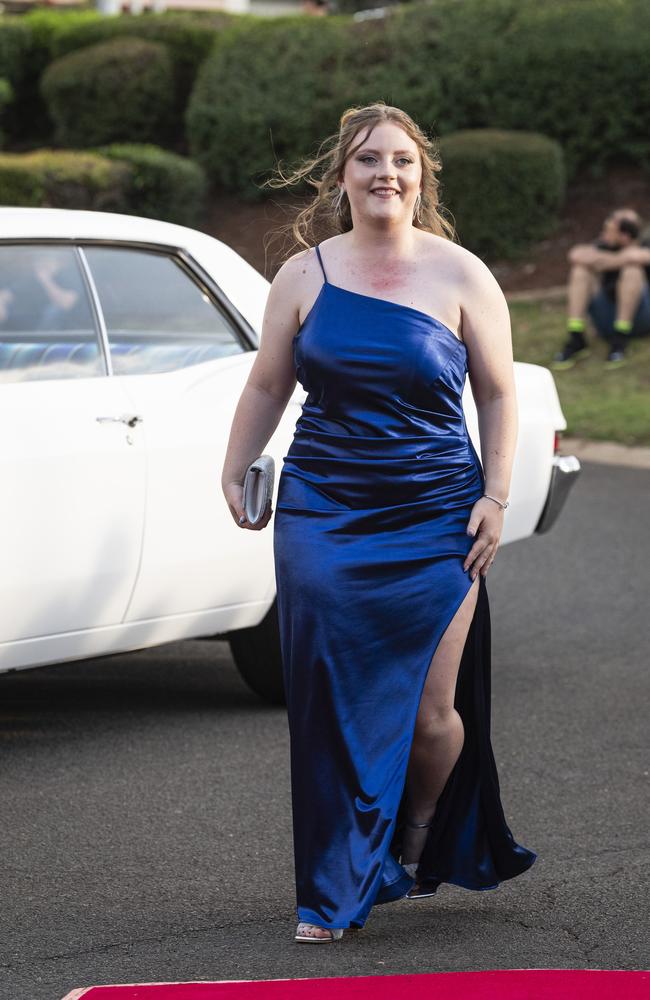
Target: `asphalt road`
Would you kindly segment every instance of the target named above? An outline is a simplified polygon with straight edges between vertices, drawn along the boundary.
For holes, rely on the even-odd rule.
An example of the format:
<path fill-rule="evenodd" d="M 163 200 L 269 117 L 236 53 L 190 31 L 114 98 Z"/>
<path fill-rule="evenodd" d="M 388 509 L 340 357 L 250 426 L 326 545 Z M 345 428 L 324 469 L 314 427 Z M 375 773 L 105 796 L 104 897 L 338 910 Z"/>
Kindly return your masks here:
<path fill-rule="evenodd" d="M 516 840 L 539 854 L 531 870 L 493 890 L 475 893 L 445 884 L 433 899 L 377 906 L 362 931 L 345 934 L 342 942 L 321 947 L 294 944 L 294 893 L 286 716 L 283 710 L 263 705 L 240 681 L 224 642 L 185 642 L 133 654 L 0 676 L 2 842 L 0 928 L 0 997 L 15 1000 L 58 1000 L 75 986 L 120 982 L 360 975 L 500 968 L 573 968 L 648 969 L 648 949 L 648 744 L 650 540 L 648 529 L 650 472 L 585 463 L 564 515 L 551 533 L 501 548 L 488 577 L 493 636 L 492 737 L 506 815 Z"/>

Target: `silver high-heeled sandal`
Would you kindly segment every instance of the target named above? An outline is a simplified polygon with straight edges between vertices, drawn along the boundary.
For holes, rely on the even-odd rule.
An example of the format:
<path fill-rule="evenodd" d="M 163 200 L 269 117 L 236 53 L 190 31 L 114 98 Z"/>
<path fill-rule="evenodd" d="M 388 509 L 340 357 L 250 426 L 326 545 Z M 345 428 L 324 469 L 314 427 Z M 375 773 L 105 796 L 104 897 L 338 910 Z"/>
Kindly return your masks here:
<path fill-rule="evenodd" d="M 418 899 L 427 898 L 435 894 L 440 883 L 436 883 L 435 887 L 429 891 L 425 890 L 417 883 L 416 876 L 416 872 L 420 861 L 417 862 L 402 864 L 402 866 L 412 879 L 416 880 L 416 884 L 408 890 L 404 898 L 411 899 Z M 414 823 L 406 820 L 404 824 L 412 829 L 429 828 L 433 825 L 433 819 L 428 822 L 422 823 Z"/>
<path fill-rule="evenodd" d="M 298 925 L 294 941 L 312 943 L 328 943 L 342 939 L 344 928 L 322 928 L 321 926 L 301 921 Z M 315 936 L 308 933 L 312 928 L 324 929 L 328 931 L 329 936 Z"/>

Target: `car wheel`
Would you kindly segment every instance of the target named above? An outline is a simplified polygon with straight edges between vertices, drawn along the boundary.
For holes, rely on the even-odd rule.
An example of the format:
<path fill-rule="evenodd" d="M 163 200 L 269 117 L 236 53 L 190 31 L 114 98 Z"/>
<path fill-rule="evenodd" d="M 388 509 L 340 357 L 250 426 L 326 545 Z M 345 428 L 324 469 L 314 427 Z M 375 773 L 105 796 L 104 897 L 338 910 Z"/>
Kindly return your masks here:
<path fill-rule="evenodd" d="M 256 626 L 231 632 L 227 636 L 236 666 L 242 678 L 253 691 L 265 701 L 277 705 L 286 704 L 281 657 L 279 628 L 276 598 L 264 619 Z"/>

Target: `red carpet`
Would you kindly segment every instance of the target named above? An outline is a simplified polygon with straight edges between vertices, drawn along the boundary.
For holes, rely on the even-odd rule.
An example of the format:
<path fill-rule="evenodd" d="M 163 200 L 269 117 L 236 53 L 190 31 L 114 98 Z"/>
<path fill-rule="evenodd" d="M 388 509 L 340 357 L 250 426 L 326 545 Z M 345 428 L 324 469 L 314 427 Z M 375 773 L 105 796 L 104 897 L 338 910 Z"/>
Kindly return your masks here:
<path fill-rule="evenodd" d="M 202 1000 L 333 1000 L 450 1000 L 650 1000 L 650 971 L 550 970 L 500 970 L 496 971 L 306 979 L 164 983 L 96 986 L 72 990 L 63 1000 Z"/>

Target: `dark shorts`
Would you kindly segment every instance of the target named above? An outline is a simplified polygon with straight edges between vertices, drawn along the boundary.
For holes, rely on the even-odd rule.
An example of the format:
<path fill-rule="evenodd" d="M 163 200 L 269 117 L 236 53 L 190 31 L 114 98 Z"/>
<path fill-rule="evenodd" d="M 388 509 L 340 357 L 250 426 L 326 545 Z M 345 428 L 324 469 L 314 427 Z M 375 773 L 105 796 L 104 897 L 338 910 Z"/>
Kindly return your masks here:
<path fill-rule="evenodd" d="M 599 336 L 609 340 L 614 334 L 614 322 L 616 318 L 616 303 L 601 288 L 591 300 L 587 310 Z M 650 286 L 645 286 L 633 323 L 629 336 L 643 337 L 650 335 Z"/>

